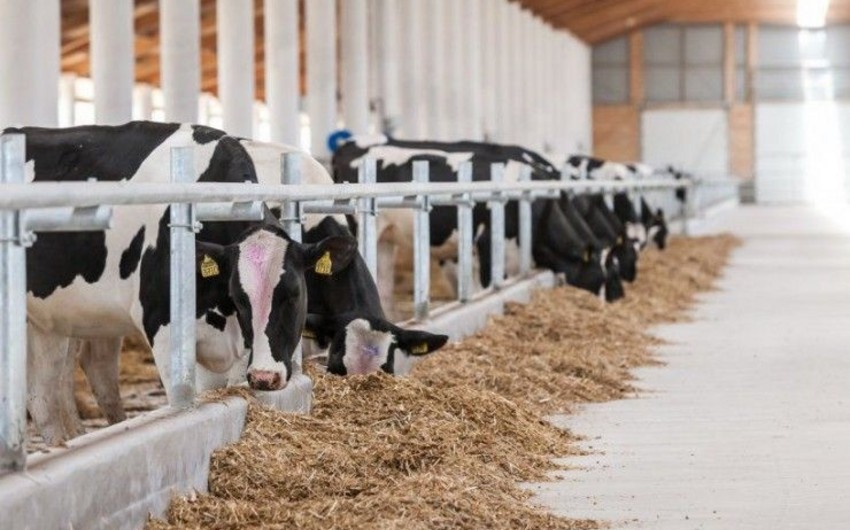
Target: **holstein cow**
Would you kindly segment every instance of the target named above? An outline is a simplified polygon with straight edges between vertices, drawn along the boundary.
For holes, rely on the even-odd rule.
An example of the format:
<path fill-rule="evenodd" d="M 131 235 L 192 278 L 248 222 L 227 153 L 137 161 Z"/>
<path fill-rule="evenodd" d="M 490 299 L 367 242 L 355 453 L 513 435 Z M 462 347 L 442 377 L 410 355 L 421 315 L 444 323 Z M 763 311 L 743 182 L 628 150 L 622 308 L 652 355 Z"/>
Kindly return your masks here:
<path fill-rule="evenodd" d="M 68 376 L 69 341 L 76 339 L 119 339 L 130 334 L 144 337 L 151 349 L 167 392 L 170 388 L 169 241 L 169 214 L 166 206 L 123 206 L 115 209 L 112 230 L 100 232 L 42 234 L 27 252 L 28 328 L 28 409 L 48 443 L 57 443 L 80 432 L 73 400 L 51 388 Z M 197 300 L 197 361 L 210 372 L 225 373 L 237 364 L 245 366 L 248 382 L 255 389 L 272 390 L 284 387 L 292 373 L 291 359 L 307 317 L 307 289 L 303 273 L 325 257 L 332 257 L 331 274 L 347 267 L 357 249 L 351 237 L 331 237 L 314 244 L 300 244 L 292 241 L 269 211 L 264 222 L 206 223 L 196 240 Z M 90 126 L 61 129 L 24 128 L 6 131 L 26 134 L 27 178 L 31 181 L 82 182 L 92 177 L 102 181 L 168 182 L 172 146 L 194 146 L 195 173 L 199 182 L 257 183 L 257 176 L 251 159 L 239 141 L 205 127 L 135 121 L 118 127 Z M 117 350 L 108 347 L 100 350 L 108 358 L 98 359 L 99 373 L 86 372 L 90 380 L 117 372 Z"/>
<path fill-rule="evenodd" d="M 420 357 L 441 348 L 448 340 L 448 336 L 434 334 L 424 331 L 403 329 L 388 321 L 382 307 L 376 285 L 363 259 L 358 253 L 346 269 L 335 275 L 321 275 L 313 271 L 307 271 L 308 303 L 309 312 L 304 335 L 316 342 L 321 349 L 328 348 L 328 372 L 340 375 L 364 374 L 382 370 L 391 374 L 396 372 L 396 353 L 411 357 Z M 320 241 L 330 237 L 348 234 L 348 230 L 333 218 L 327 217 L 305 234 L 305 243 Z"/>
<path fill-rule="evenodd" d="M 395 353 L 418 357 L 434 351 L 445 344 L 447 337 L 420 331 L 408 331 L 393 325 L 385 319 L 374 282 L 359 253 L 354 251 L 348 265 L 339 267 L 332 273 L 327 268 L 331 255 L 323 255 L 324 268 L 308 268 L 304 271 L 308 296 L 308 322 L 314 322 L 321 317 L 326 323 L 322 330 L 331 329 L 331 322 L 340 322 L 340 314 L 349 318 L 330 338 L 337 335 L 347 337 L 342 348 L 331 348 L 331 372 L 343 375 L 347 373 L 336 368 L 340 363 L 360 367 L 348 373 L 368 373 L 382 367 L 391 374 L 394 370 Z M 101 372 L 110 365 L 95 361 L 112 358 L 120 347 L 120 339 L 95 339 L 82 342 L 80 359 L 88 375 L 99 405 L 111 423 L 123 420 L 124 415 L 118 391 L 117 370 Z M 299 150 L 288 146 L 243 139 L 236 139 L 247 154 L 260 184 L 278 184 L 281 155 Z M 309 244 L 318 244 L 330 238 L 351 238 L 343 216 L 306 215 L 304 241 Z M 245 371 L 238 366 L 228 372 L 218 373 L 207 369 L 200 363 L 197 368 L 199 390 L 242 382 Z M 302 153 L 302 179 L 307 184 L 329 184 L 333 182 L 326 170 L 306 153 Z M 385 361 L 372 369 L 359 358 L 366 352 L 377 358 Z M 226 134 L 221 131 L 203 128 L 205 137 L 221 140 Z M 216 319 L 207 314 L 207 320 Z"/>
<path fill-rule="evenodd" d="M 338 375 L 370 373 L 382 369 L 389 373 L 395 373 L 395 361 L 406 364 L 407 360 L 399 357 L 420 357 L 442 347 L 449 337 L 416 330 L 406 330 L 395 325 L 386 318 L 375 282 L 359 253 L 355 252 L 349 265 L 333 275 L 321 274 L 310 268 L 305 273 L 308 290 L 308 311 L 307 348 L 317 357 L 330 346 L 328 353 L 328 370 Z M 280 157 L 295 148 L 279 144 L 240 139 L 241 144 L 249 155 L 255 167 L 260 184 L 275 184 L 280 182 Z M 307 214 L 305 218 L 303 242 L 316 243 L 330 237 L 352 237 L 345 217 L 341 215 Z M 302 183 L 307 184 L 334 184 L 333 180 L 323 166 L 305 154 L 302 166 Z M 319 352 L 313 351 L 313 346 L 318 346 Z M 338 341 L 332 341 L 336 337 L 343 337 Z M 366 360 L 363 355 L 372 355 Z"/>
<path fill-rule="evenodd" d="M 532 170 L 532 178 L 549 178 L 547 173 L 555 169 L 541 157 L 519 147 L 471 142 L 436 142 L 402 141 L 384 137 L 374 138 L 358 138 L 341 145 L 333 156 L 334 180 L 338 182 L 356 182 L 357 169 L 362 159 L 368 156 L 377 160 L 379 182 L 408 182 L 412 180 L 412 168 L 415 161 L 422 160 L 430 162 L 430 182 L 456 182 L 460 163 L 471 160 L 474 181 L 490 181 L 491 163 L 506 163 L 505 181 L 517 180 L 521 166 L 529 166 Z M 537 200 L 532 205 L 533 229 L 533 253 L 538 266 L 546 267 L 563 274 L 578 287 L 598 293 L 604 282 L 604 273 L 599 262 L 582 260 L 582 256 L 589 250 L 584 242 L 575 238 L 565 229 L 569 224 L 558 209 L 549 207 L 547 201 Z M 480 277 L 483 287 L 490 284 L 490 216 L 486 204 L 478 203 L 473 209 L 473 221 L 477 234 L 476 243 L 480 265 Z M 450 243 L 457 231 L 457 217 L 455 207 L 437 207 L 431 211 L 431 247 L 439 247 Z M 391 234 L 392 243 L 398 246 L 409 245 L 412 238 L 412 215 L 410 211 L 388 211 L 382 216 L 384 225 L 378 233 Z M 510 201 L 505 208 L 505 237 L 509 240 L 518 240 L 518 210 L 516 201 Z M 391 258 L 379 259 L 379 264 L 386 268 L 379 273 L 380 278 L 392 279 Z M 382 300 L 391 300 L 392 284 L 382 284 Z"/>

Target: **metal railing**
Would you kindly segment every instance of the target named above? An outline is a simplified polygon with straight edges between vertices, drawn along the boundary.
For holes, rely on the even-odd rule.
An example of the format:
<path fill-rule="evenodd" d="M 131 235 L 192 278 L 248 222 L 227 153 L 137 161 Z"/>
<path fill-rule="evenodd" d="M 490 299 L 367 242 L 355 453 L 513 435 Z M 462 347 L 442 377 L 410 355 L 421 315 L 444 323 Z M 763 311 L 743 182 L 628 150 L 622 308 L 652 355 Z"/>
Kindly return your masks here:
<path fill-rule="evenodd" d="M 532 201 L 543 198 L 556 198 L 566 189 L 573 193 L 631 191 L 642 193 L 695 187 L 693 182 L 659 178 L 639 181 L 532 181 L 527 167 L 517 182 L 504 182 L 504 164 L 491 166 L 491 182 L 473 182 L 471 162 L 460 165 L 457 183 L 428 183 L 428 162 L 415 162 L 413 183 L 376 184 L 376 161 L 366 159 L 359 168 L 359 184 L 301 185 L 301 154 L 285 154 L 281 161 L 281 185 L 194 182 L 193 148 L 181 147 L 172 149 L 171 183 L 89 182 L 85 184 L 49 182 L 25 183 L 24 141 L 21 135 L 0 135 L 0 334 L 0 472 L 25 468 L 26 398 L 26 248 L 33 244 L 36 231 L 108 230 L 114 205 L 170 205 L 171 371 L 170 406 L 190 407 L 195 401 L 195 235 L 204 221 L 261 220 L 264 203 L 281 204 L 281 223 L 293 239 L 299 240 L 305 214 L 343 213 L 357 216 L 359 249 L 372 275 L 377 276 L 377 217 L 383 209 L 400 208 L 412 210 L 414 219 L 414 304 L 416 320 L 427 320 L 429 312 L 430 235 L 429 214 L 433 206 L 455 206 L 458 218 L 458 301 L 465 304 L 473 295 L 473 208 L 477 202 L 489 204 L 492 239 L 492 289 L 499 289 L 505 283 L 505 204 L 512 200 L 518 200 L 520 260 L 520 277 L 532 273 Z M 300 350 L 295 354 L 293 371 L 300 371 Z"/>

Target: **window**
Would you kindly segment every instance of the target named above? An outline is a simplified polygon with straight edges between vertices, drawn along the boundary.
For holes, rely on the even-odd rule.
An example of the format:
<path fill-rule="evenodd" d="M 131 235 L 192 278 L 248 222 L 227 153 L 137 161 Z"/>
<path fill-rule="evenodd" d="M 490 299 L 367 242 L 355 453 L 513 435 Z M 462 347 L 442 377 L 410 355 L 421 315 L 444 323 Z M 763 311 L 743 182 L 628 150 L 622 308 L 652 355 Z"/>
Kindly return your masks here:
<path fill-rule="evenodd" d="M 684 26 L 662 25 L 647 30 L 644 35 L 644 56 L 646 91 L 646 99 L 651 102 L 720 102 L 723 98 L 723 67 L 724 39 L 722 25 L 700 25 Z"/>
<path fill-rule="evenodd" d="M 629 46 L 627 38 L 623 37 L 595 46 L 592 52 L 593 74 L 593 98 L 595 104 L 623 104 L 629 101 L 630 86 L 629 77 Z"/>

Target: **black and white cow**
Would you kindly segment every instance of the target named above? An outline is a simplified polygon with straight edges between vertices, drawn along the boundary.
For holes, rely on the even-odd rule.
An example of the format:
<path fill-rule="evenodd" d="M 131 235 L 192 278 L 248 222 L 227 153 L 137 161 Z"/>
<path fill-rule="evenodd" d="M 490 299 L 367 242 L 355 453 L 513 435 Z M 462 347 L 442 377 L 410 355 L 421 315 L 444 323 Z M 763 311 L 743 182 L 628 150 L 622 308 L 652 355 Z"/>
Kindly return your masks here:
<path fill-rule="evenodd" d="M 430 181 L 435 182 L 457 182 L 457 171 L 461 162 L 472 161 L 473 181 L 490 181 L 491 164 L 502 163 L 506 165 L 505 181 L 517 181 L 522 166 L 531 167 L 533 179 L 548 179 L 556 172 L 554 167 L 537 154 L 519 147 L 473 142 L 454 142 L 406 141 L 379 137 L 375 138 L 358 138 L 344 144 L 334 154 L 334 180 L 338 182 L 356 182 L 357 169 L 363 157 L 370 156 L 378 162 L 378 182 L 408 182 L 412 180 L 413 162 L 421 160 L 430 162 Z M 598 293 L 606 280 L 600 262 L 582 260 L 588 249 L 585 243 L 572 237 L 563 228 L 570 225 L 558 208 L 550 208 L 543 200 L 534 202 L 532 209 L 534 231 L 533 252 L 538 265 L 563 274 L 577 286 Z M 477 233 L 476 243 L 479 258 L 481 283 L 486 287 L 490 282 L 490 216 L 486 205 L 479 203 L 473 208 L 473 220 Z M 448 244 L 457 230 L 457 217 L 454 207 L 437 207 L 431 213 L 431 248 Z M 405 210 L 382 215 L 385 223 L 392 226 L 399 246 L 411 240 L 412 215 Z M 518 209 L 515 201 L 510 201 L 506 207 L 506 239 L 518 240 Z M 382 285 L 382 299 L 387 300 L 391 292 L 391 285 Z M 392 279 L 392 272 L 384 269 L 378 276 Z"/>
<path fill-rule="evenodd" d="M 338 375 L 368 374 L 380 370 L 391 374 L 396 372 L 396 354 L 412 357 L 420 357 L 441 348 L 448 340 L 448 336 L 435 334 L 424 331 L 401 328 L 388 321 L 382 307 L 377 287 L 363 259 L 358 253 L 347 268 L 334 275 L 321 275 L 311 270 L 306 272 L 308 291 L 308 316 L 304 335 L 316 342 L 321 349 L 328 349 L 328 371 Z M 321 241 L 331 237 L 348 235 L 348 230 L 333 218 L 327 217 L 306 232 L 304 242 L 311 243 Z"/>
<path fill-rule="evenodd" d="M 74 402 L 51 388 L 68 377 L 68 358 L 71 340 L 94 340 L 99 350 L 101 374 L 86 372 L 90 379 L 106 374 L 117 374 L 117 351 L 113 346 L 128 334 L 143 337 L 150 346 L 166 390 L 170 390 L 169 323 L 169 214 L 166 206 L 128 206 L 115 208 L 112 229 L 104 232 L 42 234 L 27 252 L 29 412 L 50 444 L 76 435 Z M 292 373 L 292 353 L 299 340 L 307 314 L 307 288 L 303 274 L 325 256 L 333 256 L 331 273 L 344 269 L 356 253 L 356 242 L 351 237 L 332 237 L 313 244 L 300 244 L 291 240 L 268 210 L 265 221 L 249 223 L 206 223 L 197 238 L 197 362 L 207 370 L 220 374 L 241 366 L 252 388 L 271 391 L 285 386 Z M 201 182 L 257 183 L 257 175 L 251 158 L 239 140 L 207 127 L 133 121 L 120 127 L 90 126 L 61 129 L 24 128 L 6 131 L 25 133 L 28 181 L 82 182 L 92 177 L 102 181 L 168 182 L 172 147 L 193 145 L 196 177 Z"/>

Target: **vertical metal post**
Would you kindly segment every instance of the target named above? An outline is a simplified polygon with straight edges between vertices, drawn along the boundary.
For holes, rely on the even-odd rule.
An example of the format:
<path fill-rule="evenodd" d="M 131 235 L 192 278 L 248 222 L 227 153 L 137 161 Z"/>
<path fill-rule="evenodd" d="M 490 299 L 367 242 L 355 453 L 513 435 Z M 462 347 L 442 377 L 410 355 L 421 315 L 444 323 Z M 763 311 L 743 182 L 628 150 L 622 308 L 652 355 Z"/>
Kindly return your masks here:
<path fill-rule="evenodd" d="M 532 265 L 532 201 L 530 192 L 523 192 L 518 202 L 519 226 L 520 268 L 520 275 L 524 277 L 531 273 Z M 519 178 L 519 182 L 531 182 L 531 168 L 523 164 Z"/>
<path fill-rule="evenodd" d="M 285 201 L 281 206 L 281 221 L 284 229 L 293 241 L 302 242 L 302 223 L 300 207 L 299 203 L 294 201 Z M 302 154 L 297 151 L 283 154 L 281 161 L 281 184 L 297 186 L 302 184 Z M 292 365 L 293 375 L 303 374 L 303 355 L 302 344 L 300 339 L 292 355 Z"/>
<path fill-rule="evenodd" d="M 27 357 L 26 336 L 26 286 L 25 249 L 20 238 L 22 234 L 19 212 L 12 210 L 0 211 L 0 473 L 25 469 L 26 459 L 25 445 L 26 439 L 26 361 Z M 25 182 L 25 142 L 23 134 L 0 135 L 0 184 Z"/>
<path fill-rule="evenodd" d="M 429 216 L 430 202 L 427 196 L 419 197 L 420 205 L 414 215 L 414 318 L 418 321 L 427 320 L 429 313 L 430 291 L 430 223 Z M 415 161 L 413 165 L 413 181 L 419 183 L 427 183 L 429 179 L 429 163 L 425 161 Z"/>
<path fill-rule="evenodd" d="M 494 198 L 489 201 L 491 224 L 490 230 L 491 234 L 491 284 L 494 289 L 500 289 L 504 282 L 505 272 L 505 220 L 504 209 L 505 205 L 499 193 Z M 501 163 L 495 163 L 491 165 L 491 181 L 496 184 L 500 184 L 504 181 L 505 165 Z"/>
<path fill-rule="evenodd" d="M 359 199 L 358 212 L 358 239 L 359 251 L 375 281 L 377 282 L 377 234 L 376 199 L 371 197 L 364 197 Z M 375 159 L 371 157 L 366 157 L 362 161 L 358 171 L 358 183 L 370 185 L 376 183 L 377 164 Z"/>
<path fill-rule="evenodd" d="M 473 245 L 474 241 L 473 212 L 474 204 L 471 200 L 471 194 L 466 193 L 461 196 L 462 203 L 457 205 L 458 239 L 458 265 L 457 280 L 458 298 L 460 302 L 468 302 L 472 295 L 473 277 Z M 473 169 L 471 161 L 461 163 L 458 173 L 458 183 L 468 183 L 472 181 L 472 173 Z"/>
<path fill-rule="evenodd" d="M 195 395 L 196 330 L 196 287 L 195 282 L 196 266 L 195 233 L 198 228 L 193 204 L 170 204 L 170 354 L 171 358 L 170 375 L 170 404 L 177 408 L 187 408 L 193 404 Z M 193 147 L 174 147 L 171 152 L 171 183 L 190 183 L 195 181 L 193 154 Z"/>

